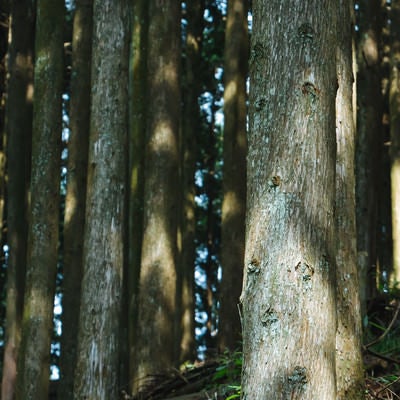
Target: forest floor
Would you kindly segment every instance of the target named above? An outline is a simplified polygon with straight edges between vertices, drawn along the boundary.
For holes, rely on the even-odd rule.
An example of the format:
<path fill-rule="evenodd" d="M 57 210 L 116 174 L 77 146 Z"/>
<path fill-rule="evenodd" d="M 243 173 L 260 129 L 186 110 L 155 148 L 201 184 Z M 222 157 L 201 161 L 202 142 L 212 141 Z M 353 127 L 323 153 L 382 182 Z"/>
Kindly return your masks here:
<path fill-rule="evenodd" d="M 234 357 L 230 365 L 220 360 L 209 361 L 190 367 L 183 371 L 173 370 L 168 373 L 151 378 L 138 396 L 132 397 L 125 394 L 121 399 L 126 400 L 231 400 L 240 398 L 240 373 L 235 365 Z M 400 400 L 400 364 L 396 361 L 397 365 L 383 357 L 378 356 L 365 352 L 364 359 L 366 372 L 365 385 L 366 389 L 365 400 Z"/>
<path fill-rule="evenodd" d="M 363 351 L 363 356 L 365 372 L 365 400 L 400 400 L 400 299 L 387 296 L 381 296 L 370 304 L 366 324 Z M 231 400 L 240 398 L 240 377 L 242 362 L 242 355 L 239 351 L 231 354 L 225 354 L 210 360 L 185 367 L 179 370 L 174 368 L 162 375 L 154 376 L 144 382 L 142 392 L 134 397 L 125 394 L 122 398 L 126 400 Z"/>

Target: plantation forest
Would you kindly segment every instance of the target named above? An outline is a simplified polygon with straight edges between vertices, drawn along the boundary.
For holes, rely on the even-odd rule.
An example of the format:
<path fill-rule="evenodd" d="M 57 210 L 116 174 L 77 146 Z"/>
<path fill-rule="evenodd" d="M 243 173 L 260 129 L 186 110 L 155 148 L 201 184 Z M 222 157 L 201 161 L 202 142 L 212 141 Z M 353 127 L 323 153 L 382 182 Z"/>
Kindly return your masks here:
<path fill-rule="evenodd" d="M 400 399 L 400 0 L 19 0 L 0 0 L 0 354 L 1 400 L 233 400 L 345 400 Z"/>

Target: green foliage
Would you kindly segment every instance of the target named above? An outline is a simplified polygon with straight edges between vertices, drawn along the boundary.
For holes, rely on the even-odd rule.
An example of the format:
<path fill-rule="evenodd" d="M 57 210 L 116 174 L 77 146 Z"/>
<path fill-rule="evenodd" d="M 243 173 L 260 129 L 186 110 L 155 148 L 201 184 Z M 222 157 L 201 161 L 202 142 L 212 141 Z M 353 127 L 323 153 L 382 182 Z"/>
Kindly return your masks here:
<path fill-rule="evenodd" d="M 225 396 L 225 400 L 230 400 L 240 398 L 241 392 L 241 374 L 243 357 L 241 351 L 234 352 L 225 352 L 219 359 L 219 364 L 220 364 L 215 373 L 212 380 L 218 384 L 219 388 L 218 392 Z"/>

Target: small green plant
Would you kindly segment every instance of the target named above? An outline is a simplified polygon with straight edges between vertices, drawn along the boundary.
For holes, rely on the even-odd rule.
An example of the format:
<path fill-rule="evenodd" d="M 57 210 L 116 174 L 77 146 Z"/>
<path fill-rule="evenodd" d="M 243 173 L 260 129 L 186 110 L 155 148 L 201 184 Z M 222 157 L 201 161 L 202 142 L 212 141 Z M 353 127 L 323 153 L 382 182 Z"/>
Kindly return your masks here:
<path fill-rule="evenodd" d="M 212 381 L 218 384 L 220 394 L 228 397 L 225 397 L 225 400 L 231 400 L 240 398 L 241 391 L 241 387 L 240 383 L 242 366 L 242 351 L 237 351 L 235 352 L 225 352 L 221 357 L 220 355 L 219 364 L 220 364 L 213 376 Z"/>
<path fill-rule="evenodd" d="M 241 392 L 241 386 L 239 385 L 232 385 L 228 386 L 230 389 L 234 390 L 234 394 L 231 395 L 224 400 L 231 400 L 235 399 L 240 398 Z"/>

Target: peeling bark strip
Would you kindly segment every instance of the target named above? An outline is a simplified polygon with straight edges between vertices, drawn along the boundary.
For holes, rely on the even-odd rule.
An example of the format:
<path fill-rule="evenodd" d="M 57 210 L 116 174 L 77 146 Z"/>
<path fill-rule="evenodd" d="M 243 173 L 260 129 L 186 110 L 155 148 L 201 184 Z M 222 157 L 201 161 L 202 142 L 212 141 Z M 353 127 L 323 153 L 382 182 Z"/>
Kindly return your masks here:
<path fill-rule="evenodd" d="M 120 359 L 119 348 L 123 269 L 124 258 L 123 239 L 125 219 L 124 207 L 125 201 L 125 175 L 127 159 L 127 123 L 128 21 L 128 12 L 125 0 L 95 0 L 93 7 L 92 86 L 91 97 L 91 120 L 89 144 L 89 169 L 87 190 L 86 217 L 83 257 L 84 261 L 78 343 L 78 358 L 75 374 L 74 399 L 101 400 L 117 399 L 119 395 L 119 373 Z"/>
<path fill-rule="evenodd" d="M 247 400 L 276 399 L 313 399 L 336 400 L 335 345 L 336 318 L 335 295 L 334 209 L 335 193 L 335 124 L 337 12 L 339 0 L 309 1 L 253 0 L 253 28 L 250 58 L 250 130 L 249 134 L 246 236 L 245 273 L 242 296 L 243 314 L 243 367 L 242 398 Z"/>

